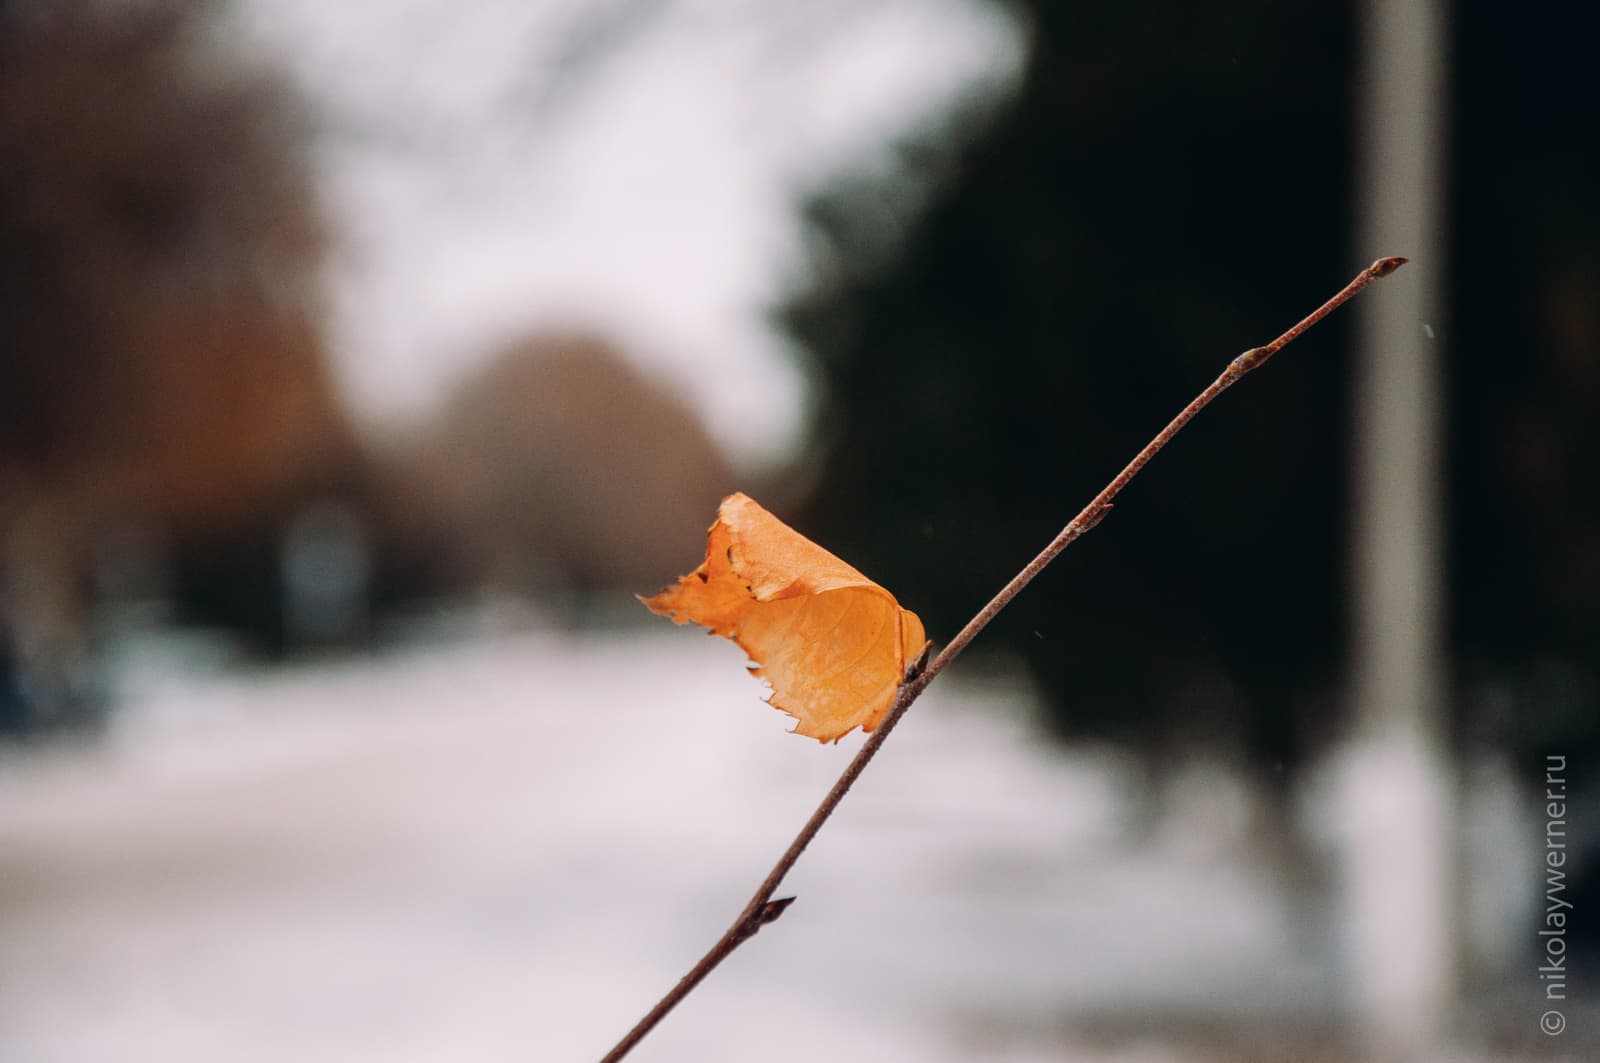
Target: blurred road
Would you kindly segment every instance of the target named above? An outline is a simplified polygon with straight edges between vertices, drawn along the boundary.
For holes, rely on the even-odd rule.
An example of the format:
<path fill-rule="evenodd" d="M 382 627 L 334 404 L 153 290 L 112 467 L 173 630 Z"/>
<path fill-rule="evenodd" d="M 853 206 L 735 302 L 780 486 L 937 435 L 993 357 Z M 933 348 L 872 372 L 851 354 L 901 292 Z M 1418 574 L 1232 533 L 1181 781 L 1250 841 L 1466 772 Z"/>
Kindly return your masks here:
<path fill-rule="evenodd" d="M 666 626 L 583 637 L 539 631 L 495 635 L 381 658 L 259 673 L 194 670 L 134 659 L 118 673 L 126 707 L 100 744 L 10 753 L 0 769 L 0 1059 L 22 1063 L 218 1060 L 518 1061 L 597 1058 L 722 930 L 860 740 L 829 748 L 782 734 L 786 719 L 762 706 L 735 647 Z M 1264 868 L 1181 837 L 1127 841 L 1134 773 L 1113 757 L 1052 747 L 1027 720 L 1027 696 L 974 664 L 945 677 L 914 711 L 785 888 L 801 898 L 780 923 L 744 948 L 640 1049 L 641 1061 L 1059 1059 L 1083 1020 L 1162 1014 L 1315 1028 L 1333 990 L 1324 947 L 1296 936 L 1296 914 Z M 1085 1058 L 1184 1058 L 1136 1036 L 1080 1051 Z"/>

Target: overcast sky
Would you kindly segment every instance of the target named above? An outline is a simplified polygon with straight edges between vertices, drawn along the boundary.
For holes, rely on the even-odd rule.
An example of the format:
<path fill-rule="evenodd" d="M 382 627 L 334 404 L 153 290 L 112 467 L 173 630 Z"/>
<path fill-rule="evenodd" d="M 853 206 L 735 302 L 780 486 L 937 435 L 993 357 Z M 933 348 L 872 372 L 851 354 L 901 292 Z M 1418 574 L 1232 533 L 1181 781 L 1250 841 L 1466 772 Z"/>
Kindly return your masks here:
<path fill-rule="evenodd" d="M 794 6 L 739 0 L 391 0 L 331 4 L 315 0 L 237 0 L 245 44 L 285 65 L 320 112 L 319 175 L 335 232 L 332 343 L 346 391 L 363 422 L 381 429 L 402 427 L 507 337 L 539 326 L 595 325 L 626 342 L 631 355 L 691 399 L 729 455 L 747 471 L 783 458 L 804 428 L 805 375 L 799 359 L 766 323 L 766 313 L 806 272 L 798 204 L 833 175 L 884 165 L 887 144 L 927 123 L 965 91 L 1013 84 L 1022 59 L 1022 34 L 985 0 L 819 0 Z"/>

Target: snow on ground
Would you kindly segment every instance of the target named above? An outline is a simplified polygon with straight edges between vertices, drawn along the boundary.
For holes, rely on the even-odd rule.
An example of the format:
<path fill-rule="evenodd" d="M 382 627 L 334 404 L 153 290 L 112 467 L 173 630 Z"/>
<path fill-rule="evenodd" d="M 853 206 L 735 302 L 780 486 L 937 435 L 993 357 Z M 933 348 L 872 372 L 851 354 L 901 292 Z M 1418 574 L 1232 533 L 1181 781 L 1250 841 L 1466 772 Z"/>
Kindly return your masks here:
<path fill-rule="evenodd" d="M 0 766 L 0 1059 L 22 1063 L 375 1060 L 399 1063 L 597 1058 L 728 924 L 860 739 L 832 748 L 784 735 L 785 717 L 761 706 L 733 646 L 666 627 L 581 635 L 535 630 L 269 673 L 127 666 L 120 674 L 126 704 L 101 742 L 12 754 Z M 1284 898 L 1264 872 L 1238 860 L 1181 858 L 1124 840 L 1129 774 L 1114 758 L 1052 747 L 1029 721 L 1024 692 L 956 668 L 915 709 L 784 888 L 800 901 L 714 975 L 637 1053 L 640 1061 L 1059 1059 L 1006 1041 L 1002 1031 L 1106 1011 L 1258 1009 L 1290 1015 L 1327 990 L 1326 974 L 1303 957 Z"/>

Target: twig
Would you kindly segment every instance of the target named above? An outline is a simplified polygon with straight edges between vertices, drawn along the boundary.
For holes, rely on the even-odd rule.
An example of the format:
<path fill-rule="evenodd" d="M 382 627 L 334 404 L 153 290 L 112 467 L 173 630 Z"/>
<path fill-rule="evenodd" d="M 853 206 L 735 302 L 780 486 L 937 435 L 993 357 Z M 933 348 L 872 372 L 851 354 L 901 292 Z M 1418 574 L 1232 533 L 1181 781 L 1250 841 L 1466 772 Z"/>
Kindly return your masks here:
<path fill-rule="evenodd" d="M 1391 274 L 1408 260 L 1397 256 L 1375 261 L 1329 300 L 1266 346 L 1251 348 L 1231 361 L 1221 375 L 1175 416 L 1061 532 L 984 606 L 925 668 L 911 667 L 893 705 L 877 729 L 860 748 L 728 930 L 690 970 L 604 1058 L 601 1063 L 620 1061 L 720 963 L 764 926 L 778 919 L 795 898 L 772 899 L 777 889 L 912 704 L 928 686 L 1020 592 L 1067 547 L 1098 524 L 1111 511 L 1113 499 L 1175 435 L 1220 394 L 1374 281 Z"/>

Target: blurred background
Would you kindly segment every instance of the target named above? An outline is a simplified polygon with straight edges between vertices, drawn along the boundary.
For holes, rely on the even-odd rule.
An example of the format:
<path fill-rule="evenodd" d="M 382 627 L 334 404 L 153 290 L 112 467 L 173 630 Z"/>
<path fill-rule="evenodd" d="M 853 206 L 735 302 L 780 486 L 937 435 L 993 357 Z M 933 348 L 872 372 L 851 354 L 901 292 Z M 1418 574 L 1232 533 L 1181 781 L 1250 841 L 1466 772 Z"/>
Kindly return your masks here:
<path fill-rule="evenodd" d="M 305 0 L 0 0 L 0 1059 L 26 1061 L 598 1058 L 725 927 L 852 751 L 788 739 L 732 646 L 660 623 L 633 600 L 697 565 L 718 498 L 740 488 L 889 588 L 944 642 L 1229 358 L 1276 335 L 1380 255 L 1412 259 L 1207 412 L 929 693 L 789 881 L 800 903 L 714 976 L 636 1052 L 640 1060 L 1584 1058 L 1600 1040 L 1590 961 L 1600 926 L 1600 551 L 1600 218 L 1586 15 L 1514 20 L 1487 2 L 1053 4 L 1020 0 L 570 0 L 318 4 Z M 1546 908 L 1570 901 L 1554 997 Z"/>

